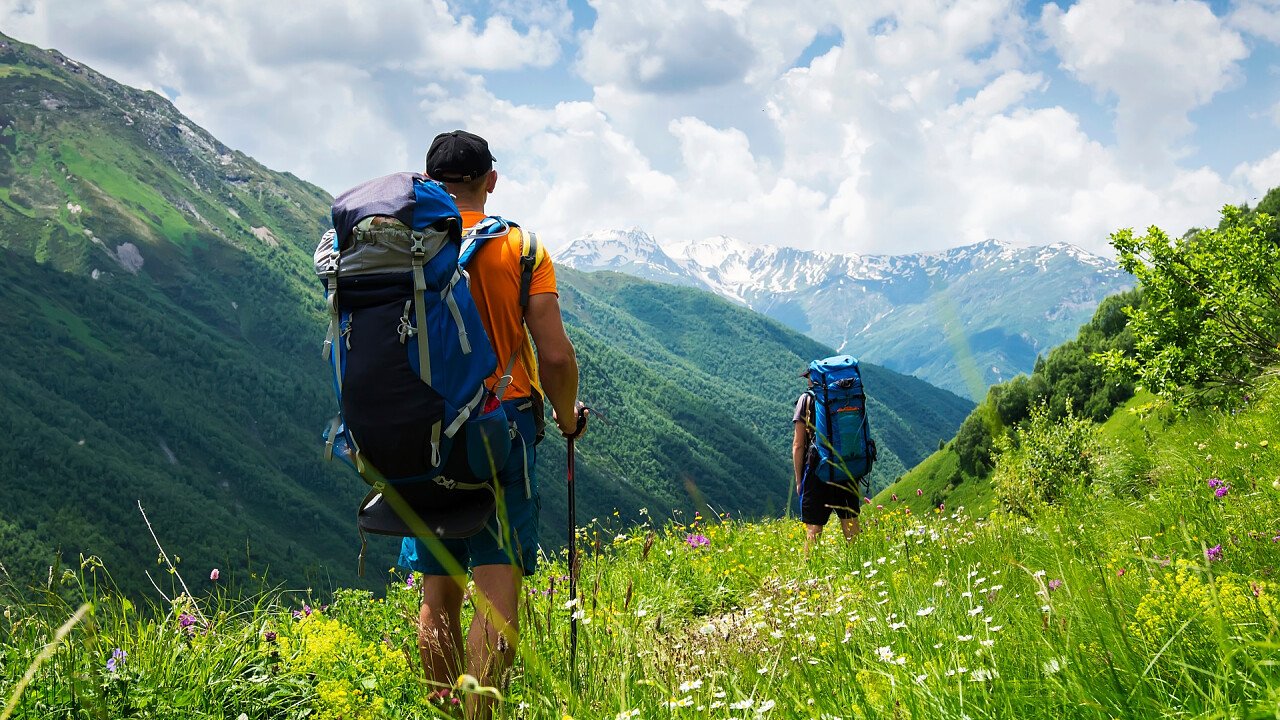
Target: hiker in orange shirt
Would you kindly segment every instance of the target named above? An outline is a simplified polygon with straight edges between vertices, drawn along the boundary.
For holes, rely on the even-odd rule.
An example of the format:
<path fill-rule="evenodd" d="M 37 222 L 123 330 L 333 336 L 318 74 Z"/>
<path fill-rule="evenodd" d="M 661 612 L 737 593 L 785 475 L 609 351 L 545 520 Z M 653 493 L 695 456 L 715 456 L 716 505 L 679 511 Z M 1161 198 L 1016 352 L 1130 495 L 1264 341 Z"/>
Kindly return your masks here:
<path fill-rule="evenodd" d="M 425 574 L 418 643 L 427 679 L 449 687 L 465 671 L 486 686 L 500 685 L 515 655 L 518 638 L 518 603 L 523 578 L 536 570 L 540 497 L 533 471 L 543 423 L 543 398 L 550 402 L 556 424 L 564 437 L 578 437 L 586 428 L 587 411 L 577 400 L 578 370 L 575 352 L 562 324 L 554 268 L 550 256 L 534 235 L 509 222 L 486 216 L 486 202 L 499 180 L 487 142 L 477 135 L 459 130 L 436 136 L 426 156 L 426 174 L 444 184 L 455 200 L 468 234 L 484 233 L 489 240 L 476 244 L 467 265 L 471 291 L 500 366 L 485 384 L 493 389 L 509 374 L 502 406 L 520 434 L 499 474 L 505 500 L 485 530 L 469 538 L 443 541 L 443 548 L 461 568 L 472 570 L 477 608 L 463 647 L 460 616 L 466 578 L 449 576 L 444 564 L 418 538 L 404 538 L 399 565 Z M 467 717 L 488 718 L 491 711 L 488 697 L 469 695 Z"/>

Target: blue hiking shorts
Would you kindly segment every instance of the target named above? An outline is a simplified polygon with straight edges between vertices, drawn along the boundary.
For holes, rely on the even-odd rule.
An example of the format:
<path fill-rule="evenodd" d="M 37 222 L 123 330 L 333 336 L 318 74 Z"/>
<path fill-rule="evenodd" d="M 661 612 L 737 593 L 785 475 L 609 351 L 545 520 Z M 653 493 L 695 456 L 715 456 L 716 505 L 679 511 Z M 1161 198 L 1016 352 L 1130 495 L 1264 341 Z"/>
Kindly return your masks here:
<path fill-rule="evenodd" d="M 502 402 L 508 418 L 515 422 L 518 433 L 506 462 L 499 472 L 500 490 L 497 510 L 479 533 L 468 538 L 425 542 L 413 537 L 404 537 L 398 562 L 400 567 L 428 575 L 446 576 L 453 574 L 447 569 L 450 564 L 466 570 L 483 565 L 516 565 L 527 576 L 535 573 L 539 542 L 538 531 L 541 503 L 538 485 L 534 474 L 536 425 L 533 413 L 534 403 L 527 397 Z M 436 555 L 441 552 L 447 553 L 453 562 L 447 563 Z"/>

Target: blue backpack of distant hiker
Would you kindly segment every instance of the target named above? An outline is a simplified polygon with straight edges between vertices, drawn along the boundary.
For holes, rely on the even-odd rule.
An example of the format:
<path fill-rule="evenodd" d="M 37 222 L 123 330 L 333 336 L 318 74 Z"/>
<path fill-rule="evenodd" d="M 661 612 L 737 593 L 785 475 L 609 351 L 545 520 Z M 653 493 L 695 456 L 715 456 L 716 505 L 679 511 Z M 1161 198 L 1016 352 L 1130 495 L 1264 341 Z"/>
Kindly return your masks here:
<path fill-rule="evenodd" d="M 483 384 L 499 365 L 471 294 L 461 259 L 463 236 L 461 215 L 444 186 L 420 174 L 397 173 L 363 183 L 337 196 L 332 205 L 333 228 L 324 235 L 314 255 L 316 273 L 324 280 L 330 325 L 323 350 L 330 366 L 339 412 L 324 434 L 326 457 L 343 459 L 372 487 L 357 512 L 360 531 L 393 536 L 466 537 L 480 531 L 495 510 L 497 492 L 494 479 L 505 463 L 517 433 L 500 403 L 513 367 L 509 361 L 502 379 L 492 392 Z M 496 234 L 474 237 L 474 245 Z"/>
<path fill-rule="evenodd" d="M 817 464 L 813 477 L 829 482 L 847 482 L 863 478 L 870 473 L 877 454 L 875 442 L 870 438 L 866 407 L 866 398 L 857 359 L 847 355 L 839 355 L 811 362 L 808 375 L 813 387 L 808 392 L 813 399 L 813 448 L 817 456 Z"/>

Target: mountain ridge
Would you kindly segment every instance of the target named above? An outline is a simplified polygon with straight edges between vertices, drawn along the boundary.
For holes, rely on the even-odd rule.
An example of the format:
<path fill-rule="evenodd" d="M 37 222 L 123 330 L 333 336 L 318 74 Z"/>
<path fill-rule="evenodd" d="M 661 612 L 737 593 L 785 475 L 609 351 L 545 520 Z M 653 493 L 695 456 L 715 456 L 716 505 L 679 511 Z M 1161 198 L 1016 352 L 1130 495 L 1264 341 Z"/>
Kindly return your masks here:
<path fill-rule="evenodd" d="M 986 387 L 1032 369 L 1036 355 L 1070 338 L 1102 298 L 1132 286 L 1131 278 L 1111 262 L 1067 243 L 1021 247 L 993 239 L 944 250 L 896 255 L 875 255 L 804 250 L 775 246 L 751 246 L 726 236 L 662 245 L 641 228 L 601 231 L 577 238 L 556 256 L 560 263 L 585 271 L 616 270 L 651 280 L 706 289 L 776 319 L 827 344 L 974 399 L 983 396 Z"/>

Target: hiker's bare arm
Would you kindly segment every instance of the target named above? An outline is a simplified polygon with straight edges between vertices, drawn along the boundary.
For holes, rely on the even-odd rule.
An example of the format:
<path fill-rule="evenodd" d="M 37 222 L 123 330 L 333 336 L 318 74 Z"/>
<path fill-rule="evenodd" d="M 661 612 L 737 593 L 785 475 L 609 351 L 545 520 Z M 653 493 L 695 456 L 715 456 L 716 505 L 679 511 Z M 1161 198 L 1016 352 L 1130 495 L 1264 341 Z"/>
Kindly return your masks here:
<path fill-rule="evenodd" d="M 562 433 L 571 434 L 576 428 L 575 404 L 578 391 L 578 370 L 575 351 L 564 330 L 557 295 L 553 293 L 541 293 L 531 295 L 525 311 L 525 321 L 536 347 L 540 380 L 547 399 L 555 412 L 556 421 Z"/>
<path fill-rule="evenodd" d="M 807 430 L 804 422 L 794 422 L 794 436 L 792 446 L 794 477 L 797 493 L 799 493 L 801 484 L 803 465 L 807 447 Z"/>

